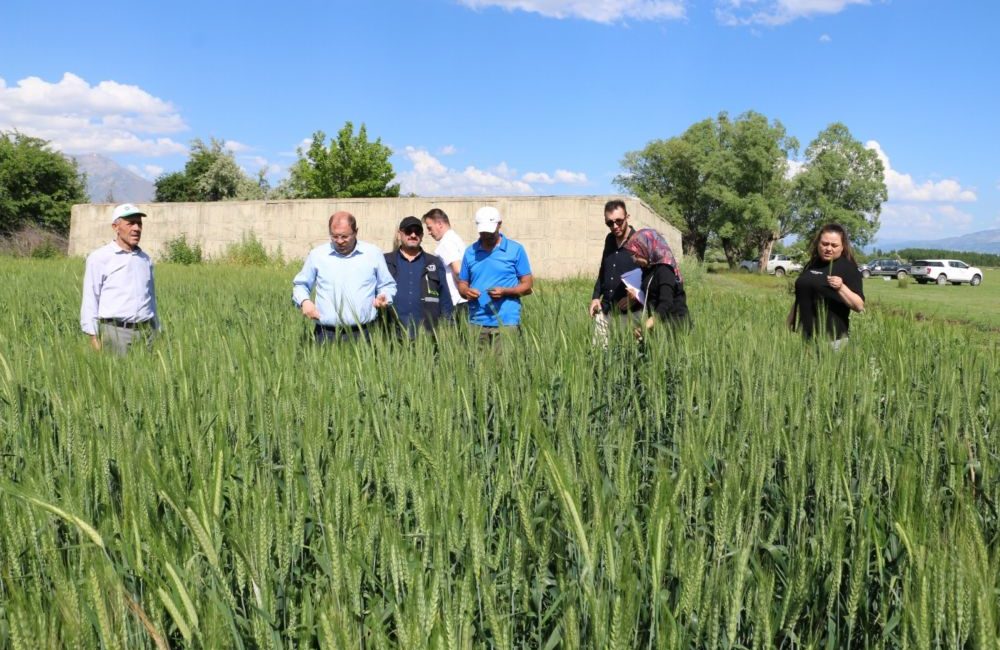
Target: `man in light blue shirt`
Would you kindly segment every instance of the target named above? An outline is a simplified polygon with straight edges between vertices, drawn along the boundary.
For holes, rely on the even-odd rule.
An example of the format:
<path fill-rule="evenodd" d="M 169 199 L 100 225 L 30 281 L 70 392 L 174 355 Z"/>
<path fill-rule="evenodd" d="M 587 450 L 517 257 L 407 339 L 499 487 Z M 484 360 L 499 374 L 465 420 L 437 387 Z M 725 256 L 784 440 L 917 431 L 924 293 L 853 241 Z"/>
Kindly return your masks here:
<path fill-rule="evenodd" d="M 480 338 L 491 340 L 500 332 L 499 328 L 518 328 L 521 320 L 521 297 L 532 293 L 533 279 L 527 253 L 521 244 L 500 234 L 502 220 L 499 211 L 495 207 L 485 206 L 476 211 L 475 219 L 480 238 L 465 250 L 459 274 L 458 290 L 468 300 L 470 323 L 480 328 Z"/>
<path fill-rule="evenodd" d="M 376 318 L 378 309 L 383 309 L 391 305 L 396 292 L 396 284 L 387 267 L 382 252 L 376 246 L 357 240 L 357 225 L 355 217 L 350 213 L 341 211 L 333 214 L 328 223 L 331 241 L 312 250 L 306 258 L 303 269 L 294 277 L 292 299 L 304 316 L 316 321 L 314 336 L 317 342 L 370 339 L 369 327 Z M 315 299 L 311 298 L 315 288 Z"/>
<path fill-rule="evenodd" d="M 134 341 L 142 340 L 149 347 L 155 333 L 159 328 L 151 258 L 139 247 L 145 213 L 131 203 L 115 206 L 112 216 L 112 228 L 115 234 L 114 241 L 90 253 L 86 261 L 80 316 L 81 329 L 89 336 L 92 347 L 97 350 L 107 349 L 119 354 L 125 354 Z"/>

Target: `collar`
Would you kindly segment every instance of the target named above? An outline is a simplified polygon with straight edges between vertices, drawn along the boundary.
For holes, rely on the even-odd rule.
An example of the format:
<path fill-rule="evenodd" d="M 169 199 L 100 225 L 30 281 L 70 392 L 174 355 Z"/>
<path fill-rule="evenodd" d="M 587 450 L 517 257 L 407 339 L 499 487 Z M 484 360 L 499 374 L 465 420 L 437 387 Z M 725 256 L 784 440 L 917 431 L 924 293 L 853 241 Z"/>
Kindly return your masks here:
<path fill-rule="evenodd" d="M 621 250 L 624 246 L 635 233 L 636 229 L 630 225 L 625 238 L 619 246 L 613 233 L 609 233 L 615 245 L 617 250 Z"/>
<path fill-rule="evenodd" d="M 335 245 L 331 241 L 329 244 L 330 249 L 329 254 L 340 258 L 349 258 L 364 253 L 361 249 L 361 240 L 356 241 L 354 249 L 350 253 L 344 254 L 339 253 L 336 249 Z"/>
<path fill-rule="evenodd" d="M 127 250 L 123 248 L 118 244 L 117 240 L 113 240 L 108 244 L 113 250 L 115 254 L 137 254 L 143 252 L 141 248 L 137 245 L 131 250 Z"/>
<path fill-rule="evenodd" d="M 420 247 L 415 257 L 411 260 L 407 259 L 404 255 L 401 248 L 398 248 L 396 251 L 398 258 L 408 263 L 412 263 L 418 261 L 424 253 L 423 249 Z"/>
<path fill-rule="evenodd" d="M 507 248 L 507 244 L 508 238 L 501 233 L 500 237 L 500 241 L 489 251 L 491 252 L 497 250 L 505 251 Z M 477 240 L 473 244 L 478 250 L 486 252 L 486 249 L 482 247 L 480 242 L 477 237 Z"/>

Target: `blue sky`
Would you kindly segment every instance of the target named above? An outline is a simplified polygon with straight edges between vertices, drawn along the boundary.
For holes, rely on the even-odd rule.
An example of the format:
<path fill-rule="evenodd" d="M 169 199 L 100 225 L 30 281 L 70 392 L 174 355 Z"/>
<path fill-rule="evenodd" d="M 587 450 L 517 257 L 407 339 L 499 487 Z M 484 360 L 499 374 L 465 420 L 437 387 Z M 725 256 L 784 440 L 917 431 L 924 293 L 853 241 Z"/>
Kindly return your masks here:
<path fill-rule="evenodd" d="M 883 207 L 881 240 L 935 238 L 1000 227 L 1000 134 L 997 124 L 1000 3 L 989 1 L 932 2 L 928 0 L 450 0 L 250 3 L 224 2 L 48 2 L 5 0 L 0 6 L 0 127 L 45 137 L 67 153 L 102 153 L 150 178 L 182 167 L 191 139 L 215 137 L 229 142 L 240 164 L 251 174 L 265 166 L 273 183 L 285 176 L 299 146 L 317 129 L 332 135 L 349 119 L 390 146 L 402 189 L 423 195 L 611 193 L 622 155 L 655 139 L 677 136 L 693 123 L 727 110 L 732 116 L 753 109 L 781 122 L 804 148 L 830 122 L 843 121 L 857 139 L 882 153 L 891 200 Z"/>

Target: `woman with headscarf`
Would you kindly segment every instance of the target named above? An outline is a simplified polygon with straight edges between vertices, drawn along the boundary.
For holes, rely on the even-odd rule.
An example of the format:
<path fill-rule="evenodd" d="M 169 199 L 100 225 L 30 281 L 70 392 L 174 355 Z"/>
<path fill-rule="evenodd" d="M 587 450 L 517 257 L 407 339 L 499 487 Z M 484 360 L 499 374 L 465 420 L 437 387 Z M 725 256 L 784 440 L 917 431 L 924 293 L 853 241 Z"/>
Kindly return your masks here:
<path fill-rule="evenodd" d="M 635 299 L 640 300 L 640 290 L 643 294 L 641 301 L 644 306 L 643 313 L 646 317 L 637 332 L 637 337 L 654 327 L 658 321 L 674 326 L 681 324 L 690 325 L 690 319 L 686 302 L 686 294 L 682 277 L 677 261 L 663 235 L 655 230 L 649 228 L 638 230 L 625 245 L 636 264 L 642 270 L 641 287 L 631 288 L 628 293 Z"/>
<path fill-rule="evenodd" d="M 799 328 L 805 338 L 809 339 L 818 333 L 832 339 L 834 347 L 838 349 L 847 342 L 850 311 L 860 312 L 864 310 L 864 298 L 862 276 L 855 261 L 847 232 L 840 224 L 831 223 L 823 226 L 815 237 L 810 248 L 810 260 L 795 282 L 795 300 L 788 317 L 788 324 L 794 330 Z"/>

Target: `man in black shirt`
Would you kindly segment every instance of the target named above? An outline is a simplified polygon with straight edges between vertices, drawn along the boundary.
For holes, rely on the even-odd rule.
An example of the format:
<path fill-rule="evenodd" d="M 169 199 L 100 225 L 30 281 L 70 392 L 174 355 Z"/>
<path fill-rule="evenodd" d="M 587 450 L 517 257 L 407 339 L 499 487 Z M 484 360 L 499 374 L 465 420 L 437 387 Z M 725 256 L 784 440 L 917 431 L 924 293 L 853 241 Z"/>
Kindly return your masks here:
<path fill-rule="evenodd" d="M 624 201 L 616 199 L 607 202 L 604 211 L 604 221 L 610 231 L 605 240 L 599 272 L 594 288 L 590 305 L 590 314 L 595 320 L 594 344 L 607 345 L 608 339 L 608 325 L 612 318 L 627 319 L 641 312 L 642 305 L 634 301 L 629 301 L 625 286 L 621 279 L 622 275 L 637 268 L 630 253 L 624 249 L 624 245 L 636 231 L 628 222 L 629 217 Z"/>

